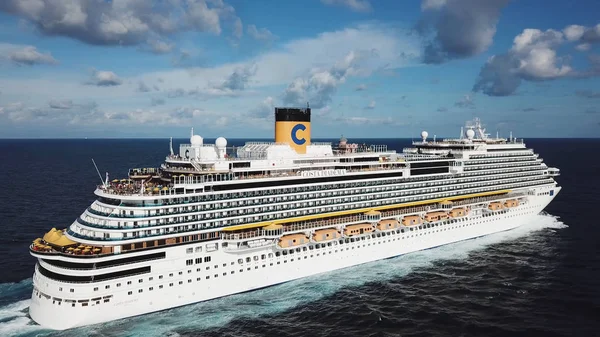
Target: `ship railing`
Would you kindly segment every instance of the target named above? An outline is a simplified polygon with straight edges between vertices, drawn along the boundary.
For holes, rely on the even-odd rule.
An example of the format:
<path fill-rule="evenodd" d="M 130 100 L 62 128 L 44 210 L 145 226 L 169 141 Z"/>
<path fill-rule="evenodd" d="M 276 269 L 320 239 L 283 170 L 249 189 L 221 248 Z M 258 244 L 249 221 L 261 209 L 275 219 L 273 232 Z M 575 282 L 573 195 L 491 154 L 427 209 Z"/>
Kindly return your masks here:
<path fill-rule="evenodd" d="M 63 283 L 88 283 L 99 282 L 94 280 L 86 281 L 74 281 L 60 280 L 52 279 L 52 281 Z M 116 276 L 114 277 L 106 278 L 102 279 L 103 283 L 105 281 L 111 280 L 118 279 L 122 278 L 122 276 Z M 40 272 L 38 264 L 36 264 L 36 273 L 37 275 L 41 275 L 48 278 L 47 276 Z M 138 275 L 147 274 L 147 272 L 138 272 L 140 273 L 128 274 L 127 277 L 130 277 Z"/>
<path fill-rule="evenodd" d="M 288 224 L 284 226 L 284 231 L 285 233 L 303 230 L 305 230 L 323 227 L 330 227 L 348 223 L 364 221 L 361 215 L 354 215 L 352 216 L 343 216 L 335 218 L 314 221 L 304 222 L 300 222 Z"/>

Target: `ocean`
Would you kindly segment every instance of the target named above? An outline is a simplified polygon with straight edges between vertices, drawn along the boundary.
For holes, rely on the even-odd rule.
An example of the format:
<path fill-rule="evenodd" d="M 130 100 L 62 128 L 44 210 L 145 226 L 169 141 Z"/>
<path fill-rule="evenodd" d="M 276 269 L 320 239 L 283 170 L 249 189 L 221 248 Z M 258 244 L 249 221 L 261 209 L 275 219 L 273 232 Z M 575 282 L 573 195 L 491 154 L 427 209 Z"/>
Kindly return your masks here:
<path fill-rule="evenodd" d="M 93 190 L 100 180 L 92 163 L 93 157 L 102 174 L 109 171 L 110 179 L 124 177 L 130 167 L 158 167 L 168 153 L 169 139 L 71 139 L 67 140 L 0 140 L 0 290 L 0 336 L 329 336 L 598 336 L 600 329 L 600 224 L 594 216 L 600 197 L 600 139 L 526 139 L 527 147 L 532 147 L 549 166 L 562 169 L 557 180 L 563 189 L 545 211 L 530 223 L 518 229 L 294 281 L 260 290 L 152 314 L 61 332 L 45 330 L 31 321 L 27 314 L 32 288 L 31 278 L 35 262 L 28 252 L 28 245 L 53 227 L 64 228 L 74 221 L 94 199 Z M 383 144 L 398 151 L 410 144 L 410 139 L 351 139 L 352 142 Z M 229 140 L 230 145 L 242 145 L 244 140 Z M 176 151 L 179 144 L 188 140 L 173 140 Z"/>

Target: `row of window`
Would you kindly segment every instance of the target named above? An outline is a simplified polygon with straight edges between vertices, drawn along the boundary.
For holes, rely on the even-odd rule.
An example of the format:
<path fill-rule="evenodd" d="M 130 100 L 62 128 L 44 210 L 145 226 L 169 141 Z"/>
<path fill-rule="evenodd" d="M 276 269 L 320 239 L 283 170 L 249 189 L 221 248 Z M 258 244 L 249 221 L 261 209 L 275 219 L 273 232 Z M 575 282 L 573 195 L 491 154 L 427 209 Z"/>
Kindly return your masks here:
<path fill-rule="evenodd" d="M 329 212 L 342 209 L 351 209 L 357 207 L 348 203 L 350 202 L 364 202 L 364 206 L 358 205 L 358 207 L 363 207 L 374 206 L 372 202 L 365 202 L 386 199 L 394 196 L 411 195 L 415 195 L 440 191 L 439 188 L 434 189 L 417 190 L 412 192 L 401 192 L 382 194 L 376 194 L 357 196 L 350 198 L 329 199 L 324 205 L 329 205 L 337 203 L 338 207 L 332 207 L 316 209 L 299 209 L 289 212 L 280 212 L 282 211 L 275 212 L 279 206 L 263 207 L 261 211 L 266 212 L 271 211 L 271 214 L 263 215 L 262 219 L 259 217 L 249 218 L 239 217 L 236 219 L 230 219 L 224 218 L 219 222 L 213 224 L 213 226 L 222 226 L 228 224 L 245 223 L 255 221 L 276 219 L 278 215 L 283 218 L 293 216 L 311 214 L 318 212 Z M 448 187 L 440 190 L 451 190 L 450 191 L 468 188 L 486 186 L 492 186 L 501 183 L 507 184 L 528 181 L 532 183 L 543 180 L 547 182 L 549 179 L 540 174 L 538 177 L 528 178 L 519 178 L 505 179 L 501 182 L 495 180 L 493 181 L 458 185 L 453 188 Z M 139 232 L 133 236 L 135 237 L 158 235 L 162 235 L 184 231 L 194 230 L 196 226 L 185 225 L 171 227 L 167 229 L 161 228 Z M 127 238 L 125 233 L 118 232 L 116 233 L 104 233 L 105 237 L 112 239 Z M 95 233 L 93 230 L 82 228 L 86 233 L 77 233 L 85 236 L 90 232 Z M 393 199 L 392 203 L 402 202 L 402 199 Z M 204 229 L 210 227 L 209 223 L 205 225 Z M 76 228 L 79 226 L 71 226 Z"/>
<path fill-rule="evenodd" d="M 337 189 L 332 191 L 300 194 L 291 194 L 294 192 L 289 191 L 284 194 L 267 198 L 257 199 L 250 199 L 229 202 L 225 202 L 219 207 L 224 210 L 234 208 L 237 215 L 259 213 L 264 211 L 257 207 L 245 206 L 250 204 L 259 205 L 278 203 L 276 206 L 272 205 L 266 210 L 277 210 L 279 211 L 295 207 L 292 202 L 298 200 L 308 200 L 319 198 L 329 198 L 337 196 L 355 195 L 361 193 L 368 193 L 408 189 L 413 189 L 419 187 L 441 186 L 455 184 L 461 181 L 469 181 L 474 183 L 478 181 L 505 178 L 512 176 L 524 176 L 528 174 L 520 174 L 515 172 L 511 174 L 491 175 L 483 175 L 478 179 L 474 180 L 470 178 L 447 178 L 425 183 L 411 184 L 394 184 L 392 181 L 390 185 L 379 187 L 372 187 L 365 183 L 361 190 L 351 189 Z M 168 215 L 155 216 L 148 220 L 128 222 L 124 222 L 122 227 L 120 221 L 114 221 L 98 220 L 90 215 L 82 215 L 85 224 L 91 227 L 110 228 L 132 228 L 153 226 L 184 222 L 226 217 L 228 215 L 226 211 L 215 213 L 206 212 L 199 213 L 198 210 L 209 209 L 214 205 L 205 205 L 204 207 L 196 205 L 173 208 L 170 213 L 183 215 L 176 218 L 167 218 Z M 325 204 L 324 200 L 315 200 L 314 203 Z M 309 206 L 315 206 L 309 201 Z M 403 195 L 409 195 L 409 193 L 404 193 Z M 529 175 L 536 174 L 535 172 Z"/>

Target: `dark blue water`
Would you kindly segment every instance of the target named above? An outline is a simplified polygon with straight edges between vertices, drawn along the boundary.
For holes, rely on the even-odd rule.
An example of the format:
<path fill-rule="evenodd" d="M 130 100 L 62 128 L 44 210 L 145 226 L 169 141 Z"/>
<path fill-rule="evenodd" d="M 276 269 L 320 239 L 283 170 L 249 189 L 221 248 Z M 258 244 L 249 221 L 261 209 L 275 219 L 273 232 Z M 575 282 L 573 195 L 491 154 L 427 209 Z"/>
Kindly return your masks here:
<path fill-rule="evenodd" d="M 531 139 L 526 142 L 538 152 L 547 164 L 561 168 L 561 175 L 557 179 L 564 189 L 537 220 L 516 230 L 300 280 L 246 294 L 237 295 L 168 311 L 60 333 L 43 330 L 27 317 L 34 260 L 26 250 L 31 241 L 53 227 L 65 228 L 94 200 L 93 189 L 100 180 L 90 160 L 94 158 L 102 173 L 109 171 L 111 179 L 125 176 L 129 167 L 158 166 L 168 152 L 168 140 L 0 140 L 0 336 L 83 336 L 271 336 L 597 336 L 600 329 L 600 224 L 596 216 L 600 197 L 600 140 L 582 139 Z M 410 140 L 367 140 L 399 150 L 410 144 Z M 243 141 L 229 140 L 231 145 L 241 145 Z"/>

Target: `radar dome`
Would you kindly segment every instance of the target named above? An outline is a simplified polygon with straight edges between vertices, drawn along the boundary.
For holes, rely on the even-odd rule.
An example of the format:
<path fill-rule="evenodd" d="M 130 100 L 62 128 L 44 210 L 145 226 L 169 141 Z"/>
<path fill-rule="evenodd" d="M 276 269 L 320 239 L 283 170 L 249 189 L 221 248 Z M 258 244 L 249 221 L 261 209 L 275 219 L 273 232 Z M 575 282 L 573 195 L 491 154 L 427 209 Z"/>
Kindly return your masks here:
<path fill-rule="evenodd" d="M 469 140 L 473 139 L 475 135 L 475 131 L 471 129 L 470 129 L 466 131 L 466 135 Z"/>
<path fill-rule="evenodd" d="M 201 136 L 197 135 L 193 135 L 190 139 L 191 145 L 194 146 L 199 146 L 203 145 L 203 138 Z"/>
<path fill-rule="evenodd" d="M 422 131 L 421 133 L 421 137 L 424 139 L 426 139 L 428 136 L 428 132 L 426 131 Z"/>
<path fill-rule="evenodd" d="M 215 142 L 216 147 L 222 149 L 220 148 L 225 148 L 227 145 L 227 140 L 223 137 L 218 137 Z"/>

